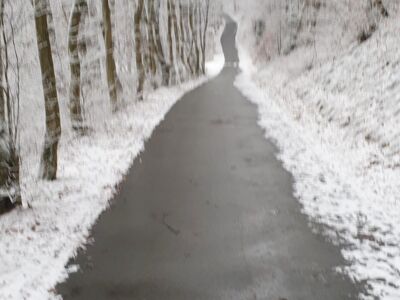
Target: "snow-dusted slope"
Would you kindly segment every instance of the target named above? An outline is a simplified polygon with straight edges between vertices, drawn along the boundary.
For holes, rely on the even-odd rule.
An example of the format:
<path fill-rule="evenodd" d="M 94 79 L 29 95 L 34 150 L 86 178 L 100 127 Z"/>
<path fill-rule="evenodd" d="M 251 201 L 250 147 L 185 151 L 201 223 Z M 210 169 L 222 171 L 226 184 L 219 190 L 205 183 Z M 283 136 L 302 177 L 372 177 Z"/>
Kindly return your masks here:
<path fill-rule="evenodd" d="M 360 45 L 356 44 L 333 60 L 296 77 L 285 65 L 294 63 L 301 58 L 302 52 L 294 53 L 288 57 L 280 58 L 261 68 L 255 68 L 242 45 L 239 43 L 243 72 L 235 82 L 245 95 L 259 106 L 260 118 L 259 123 L 266 131 L 266 136 L 275 140 L 281 151 L 280 157 L 295 179 L 295 193 L 310 219 L 326 226 L 324 232 L 334 241 L 343 245 L 343 255 L 350 263 L 349 267 L 341 268 L 353 278 L 366 283 L 369 296 L 363 294 L 364 298 L 400 299 L 400 97 L 400 24 L 397 16 L 382 23 L 371 39 Z"/>

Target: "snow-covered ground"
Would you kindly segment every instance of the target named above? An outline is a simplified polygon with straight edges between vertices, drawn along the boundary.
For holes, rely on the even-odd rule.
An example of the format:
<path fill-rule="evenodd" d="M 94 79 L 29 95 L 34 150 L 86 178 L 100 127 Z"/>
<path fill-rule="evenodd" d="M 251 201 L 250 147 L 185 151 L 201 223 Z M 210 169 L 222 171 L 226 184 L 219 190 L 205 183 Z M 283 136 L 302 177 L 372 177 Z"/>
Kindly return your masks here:
<path fill-rule="evenodd" d="M 59 178 L 55 183 L 30 181 L 25 184 L 24 199 L 28 198 L 32 208 L 17 210 L 0 218 L 0 299 L 22 299 L 39 300 L 56 298 L 54 286 L 65 279 L 70 271 L 65 268 L 67 263 L 87 241 L 91 228 L 99 216 L 108 206 L 110 200 L 117 191 L 117 186 L 123 179 L 138 154 L 144 150 L 145 142 L 170 109 L 186 92 L 197 87 L 215 76 L 222 70 L 225 60 L 219 40 L 223 27 L 217 36 L 216 53 L 213 60 L 207 63 L 207 76 L 170 88 L 161 88 L 148 94 L 142 103 L 132 103 L 116 114 L 102 128 L 98 128 L 90 137 L 80 138 L 64 137 L 59 150 Z"/>
<path fill-rule="evenodd" d="M 344 258 L 349 262 L 349 266 L 338 268 L 355 280 L 365 284 L 368 290 L 362 297 L 366 299 L 400 299 L 400 87 L 400 24 L 397 16 L 383 22 L 372 38 L 360 45 L 355 43 L 335 58 L 311 69 L 295 75 L 285 66 L 295 66 L 302 56 L 301 50 L 288 56 L 274 59 L 268 64 L 256 67 L 239 35 L 238 43 L 242 72 L 237 79 L 236 86 L 253 102 L 259 106 L 259 125 L 265 129 L 266 137 L 273 140 L 280 149 L 279 157 L 295 179 L 295 195 L 303 205 L 303 210 L 313 222 L 324 225 L 324 232 L 332 241 L 341 245 Z"/>

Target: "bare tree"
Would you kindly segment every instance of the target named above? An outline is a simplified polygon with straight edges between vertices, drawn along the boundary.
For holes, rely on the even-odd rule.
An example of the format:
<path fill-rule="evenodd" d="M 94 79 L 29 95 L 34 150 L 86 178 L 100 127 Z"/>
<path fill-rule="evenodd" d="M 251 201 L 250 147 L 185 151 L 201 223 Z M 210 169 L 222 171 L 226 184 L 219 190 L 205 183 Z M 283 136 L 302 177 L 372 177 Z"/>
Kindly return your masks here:
<path fill-rule="evenodd" d="M 174 48 L 176 56 L 172 56 L 172 61 L 175 62 L 171 65 L 177 65 L 178 63 L 178 58 L 180 58 L 181 52 L 180 54 L 181 49 L 180 45 L 184 42 L 180 40 L 184 37 L 180 36 L 180 32 L 177 17 L 176 7 L 175 2 L 177 0 L 171 0 L 170 3 L 170 9 L 169 11 L 171 14 L 173 28 L 174 38 L 175 36 L 174 43 Z M 179 73 L 176 69 L 175 72 L 175 82 L 176 84 L 178 80 L 178 76 L 181 77 Z M 179 78 L 180 81 L 183 78 Z"/>
<path fill-rule="evenodd" d="M 193 55 L 195 47 L 196 42 L 195 39 L 195 30 L 194 25 L 195 27 L 194 16 L 194 11 L 195 13 L 194 6 L 192 0 L 189 0 L 187 12 L 189 16 L 188 24 L 189 26 L 189 34 L 188 34 L 190 38 L 189 48 L 189 52 L 187 56 L 187 64 L 189 67 L 192 76 L 196 74 L 195 66 L 193 64 L 194 58 L 193 60 L 194 55 Z"/>
<path fill-rule="evenodd" d="M 201 11 L 200 4 L 196 0 L 193 9 L 193 15 L 194 15 L 192 20 L 194 23 L 192 24 L 192 28 L 194 28 L 193 37 L 194 41 L 195 55 L 195 76 L 199 76 L 201 73 L 201 65 L 200 56 L 201 52 L 200 48 L 201 48 L 200 44 L 201 28 L 200 30 L 201 15 Z"/>
<path fill-rule="evenodd" d="M 112 110 L 115 112 L 118 106 L 118 81 L 114 56 L 113 43 L 112 25 L 111 20 L 111 13 L 109 4 L 108 0 L 102 0 L 103 18 L 103 35 L 105 44 L 106 54 L 106 71 L 109 94 L 112 107 Z"/>
<path fill-rule="evenodd" d="M 1 36 L 0 43 L 0 82 L 1 86 L 0 93 L 0 103 L 1 107 L 0 112 L 0 214 L 14 207 L 22 204 L 20 186 L 20 163 L 19 138 L 18 126 L 19 124 L 19 107 L 20 97 L 19 86 L 20 74 L 19 57 L 15 45 L 15 37 L 13 21 L 13 16 L 10 16 L 9 25 L 11 31 L 6 34 L 4 10 L 4 0 L 0 0 L 0 32 Z M 8 74 L 10 69 L 9 56 L 9 45 L 11 42 L 16 61 L 15 70 L 11 71 L 16 74 L 17 86 L 16 93 L 12 93 Z"/>
<path fill-rule="evenodd" d="M 206 51 L 207 37 L 207 33 L 209 21 L 210 1 L 211 0 L 205 0 L 205 5 L 204 20 L 204 24 L 202 30 L 203 30 L 201 38 L 201 51 L 202 53 L 201 70 L 204 75 L 205 73 Z"/>
<path fill-rule="evenodd" d="M 153 16 L 154 11 L 153 6 L 154 8 L 154 0 L 149 0 L 148 2 L 148 6 L 146 12 L 146 26 L 148 41 L 148 46 L 149 66 L 150 76 L 152 77 L 153 81 L 154 82 L 157 72 L 157 45 L 156 45 L 153 27 L 152 21 L 153 22 L 155 18 L 155 16 Z"/>
<path fill-rule="evenodd" d="M 179 23 L 181 40 L 180 47 L 180 58 L 186 70 L 190 72 L 190 66 L 188 65 L 187 54 L 188 39 L 187 38 L 187 31 L 185 25 L 187 25 L 187 21 L 185 18 L 187 17 L 182 2 L 182 0 L 179 0 Z"/>
<path fill-rule="evenodd" d="M 160 20 L 159 16 L 160 6 L 160 1 L 158 0 L 153 0 L 153 2 L 151 8 L 151 23 L 153 27 L 155 43 L 156 43 L 156 49 L 157 53 L 158 61 L 161 67 L 162 85 L 167 85 L 169 81 L 169 67 L 166 58 L 164 50 L 162 44 L 160 30 Z"/>
<path fill-rule="evenodd" d="M 142 35 L 141 26 L 144 9 L 144 0 L 138 0 L 138 4 L 135 13 L 134 17 L 135 35 L 136 64 L 138 80 L 137 87 L 137 96 L 139 101 L 143 100 L 143 93 L 145 77 L 145 73 L 142 54 Z"/>
<path fill-rule="evenodd" d="M 79 46 L 78 44 L 80 27 L 87 10 L 87 0 L 74 0 L 73 7 L 69 24 L 69 31 L 68 42 L 70 65 L 71 74 L 69 94 L 70 104 L 70 112 L 72 128 L 80 134 L 84 133 L 84 124 L 83 126 L 84 119 L 81 98 L 81 60 L 79 54 Z"/>
<path fill-rule="evenodd" d="M 0 120 L 5 122 L 6 117 L 5 114 L 5 99 L 4 95 L 3 76 L 4 78 L 3 71 L 3 60 L 2 49 L 3 47 L 0 43 L 0 81 L 1 85 L 0 96 Z M 2 33 L 4 30 L 4 0 L 0 0 L 0 24 L 1 28 L 0 29 Z"/>
<path fill-rule="evenodd" d="M 168 27 L 167 38 L 169 53 L 168 72 L 169 70 L 168 78 L 169 76 L 168 85 L 169 83 L 170 85 L 173 80 L 174 64 L 174 58 L 173 37 L 173 21 L 171 0 L 167 0 L 167 5 L 168 23 Z"/>
<path fill-rule="evenodd" d="M 46 125 L 46 129 L 44 145 L 41 161 L 40 170 L 40 177 L 47 180 L 55 180 L 57 176 L 57 155 L 58 145 L 61 134 L 61 128 L 60 115 L 56 85 L 54 66 L 48 28 L 48 18 L 51 13 L 46 0 L 35 0 L 35 21 L 37 40 L 43 87 L 45 105 Z"/>

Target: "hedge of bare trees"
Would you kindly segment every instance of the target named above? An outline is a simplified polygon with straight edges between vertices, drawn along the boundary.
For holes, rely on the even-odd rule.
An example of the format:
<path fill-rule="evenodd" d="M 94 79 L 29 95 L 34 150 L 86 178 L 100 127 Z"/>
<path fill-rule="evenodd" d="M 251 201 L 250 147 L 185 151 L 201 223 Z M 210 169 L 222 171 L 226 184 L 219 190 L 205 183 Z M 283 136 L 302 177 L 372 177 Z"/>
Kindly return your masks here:
<path fill-rule="evenodd" d="M 59 142 L 63 133 L 68 132 L 78 137 L 89 134 L 92 129 L 87 116 L 98 106 L 88 104 L 87 99 L 94 96 L 98 89 L 107 89 L 110 115 L 125 107 L 122 102 L 145 101 L 146 91 L 162 86 L 174 85 L 205 73 L 207 34 L 210 22 L 210 0 L 34 0 L 28 1 L 0 0 L 0 209 L 1 213 L 21 204 L 20 172 L 21 160 L 21 130 L 26 130 L 20 126 L 21 105 L 30 97 L 37 99 L 42 110 L 33 112 L 44 116 L 44 132 L 38 178 L 50 181 L 57 180 Z M 37 81 L 35 73 L 41 75 L 41 89 L 31 83 Z M 41 94 L 29 95 L 29 85 L 35 86 L 32 90 L 42 90 Z M 63 113 L 63 100 L 67 103 L 68 113 Z M 130 86 L 134 87 L 134 93 L 125 92 Z M 36 39 L 36 47 L 31 46 Z M 21 94 L 21 86 L 25 92 Z"/>
<path fill-rule="evenodd" d="M 317 55 L 344 47 L 346 43 L 357 40 L 362 43 L 372 35 L 381 21 L 397 11 L 399 6 L 399 1 L 395 0 L 337 0 L 333 1 L 325 0 L 251 0 L 247 1 L 233 0 L 225 3 L 231 3 L 238 14 L 244 14 L 246 20 L 251 20 L 252 24 L 248 24 L 246 28 L 249 43 L 254 51 L 253 56 L 267 61 L 276 56 L 285 56 L 302 47 L 308 48 Z"/>

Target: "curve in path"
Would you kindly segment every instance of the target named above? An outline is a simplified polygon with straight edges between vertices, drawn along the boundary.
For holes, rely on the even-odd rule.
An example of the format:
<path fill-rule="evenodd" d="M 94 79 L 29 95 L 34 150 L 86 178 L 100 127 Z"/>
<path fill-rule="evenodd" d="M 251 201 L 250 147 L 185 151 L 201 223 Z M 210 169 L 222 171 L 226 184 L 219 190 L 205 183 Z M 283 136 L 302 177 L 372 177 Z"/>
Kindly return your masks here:
<path fill-rule="evenodd" d="M 257 110 L 232 86 L 238 70 L 232 67 L 225 67 L 218 77 L 186 95 L 168 114 L 146 145 L 146 150 L 135 162 L 110 210 L 103 214 L 93 231 L 94 243 L 74 261 L 82 268 L 57 288 L 65 299 L 99 300 L 104 299 L 161 300 L 257 300 L 332 300 L 355 299 L 360 288 L 332 271 L 335 266 L 345 264 L 338 248 L 325 241 L 321 236 L 312 233 L 298 203 L 292 196 L 292 179 L 275 157 L 276 147 L 265 139 L 262 130 L 257 125 Z M 229 22 L 221 39 L 227 62 L 238 61 L 235 45 L 236 24 Z"/>

